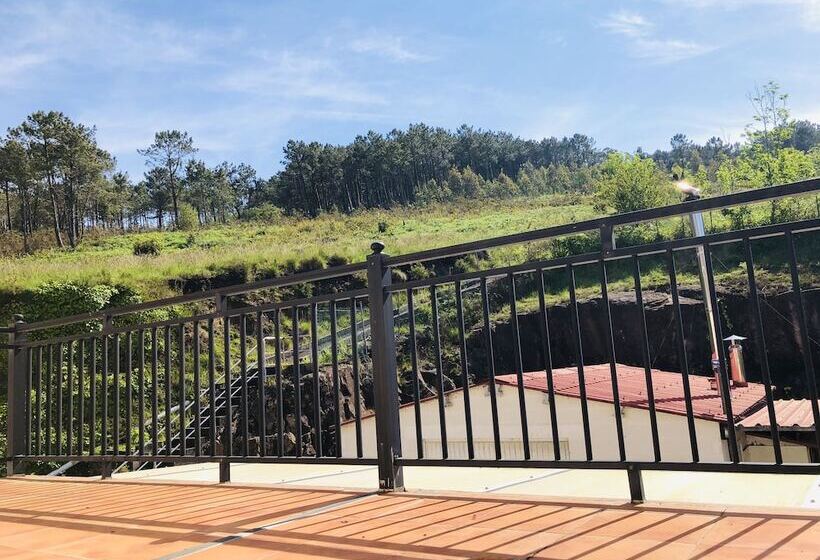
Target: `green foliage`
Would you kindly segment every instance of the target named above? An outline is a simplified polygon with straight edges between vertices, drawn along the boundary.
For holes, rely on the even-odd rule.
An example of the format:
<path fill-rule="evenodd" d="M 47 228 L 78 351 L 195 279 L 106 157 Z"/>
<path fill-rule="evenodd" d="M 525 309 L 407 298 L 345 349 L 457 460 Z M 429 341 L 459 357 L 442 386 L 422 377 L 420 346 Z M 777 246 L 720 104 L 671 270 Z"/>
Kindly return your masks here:
<path fill-rule="evenodd" d="M 595 183 L 595 191 L 597 206 L 602 209 L 610 208 L 619 213 L 628 212 L 657 207 L 670 203 L 673 199 L 674 193 L 669 184 L 652 159 L 635 155 L 612 152 L 600 167 L 600 175 Z"/>
<path fill-rule="evenodd" d="M 161 252 L 161 246 L 158 240 L 150 237 L 149 239 L 141 240 L 134 243 L 133 248 L 133 254 L 136 256 L 158 256 Z"/>
<path fill-rule="evenodd" d="M 184 231 L 190 231 L 197 228 L 199 225 L 199 218 L 196 209 L 191 205 L 187 203 L 181 203 L 178 209 L 179 215 L 177 221 L 177 229 Z"/>
<path fill-rule="evenodd" d="M 265 202 L 258 206 L 248 209 L 244 215 L 243 219 L 250 221 L 271 224 L 276 223 L 283 218 L 283 214 L 282 209 L 268 202 Z"/>
<path fill-rule="evenodd" d="M 134 290 L 125 286 L 101 284 L 91 285 L 68 282 L 48 282 L 27 293 L 23 293 L 21 311 L 27 322 L 34 322 L 62 316 L 96 312 L 109 308 L 137 303 L 142 300 Z M 93 321 L 35 333 L 38 338 L 50 336 L 81 333 L 99 328 L 99 323 Z"/>

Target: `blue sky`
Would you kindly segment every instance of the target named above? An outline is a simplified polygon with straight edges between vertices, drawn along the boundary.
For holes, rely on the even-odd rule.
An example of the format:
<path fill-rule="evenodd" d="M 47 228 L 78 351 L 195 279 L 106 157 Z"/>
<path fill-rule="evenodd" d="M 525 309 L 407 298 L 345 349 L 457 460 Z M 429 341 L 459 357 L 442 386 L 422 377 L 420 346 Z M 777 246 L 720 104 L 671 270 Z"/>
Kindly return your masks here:
<path fill-rule="evenodd" d="M 267 176 L 279 168 L 282 147 L 289 137 L 341 144 L 370 129 L 384 132 L 416 122 L 454 128 L 463 122 L 534 138 L 580 132 L 594 136 L 599 144 L 625 150 L 663 148 L 677 131 L 700 141 L 714 135 L 736 142 L 752 115 L 746 93 L 769 80 L 777 80 L 789 94 L 794 116 L 820 121 L 820 0 L 657 0 L 613 2 L 577 1 L 280 1 L 260 2 L 192 1 L 72 1 L 0 0 L 0 128 L 12 127 L 35 109 L 57 109 L 98 129 L 98 140 L 135 179 L 146 169 L 136 150 L 149 144 L 156 129 L 188 129 L 206 162 L 245 161 Z"/>

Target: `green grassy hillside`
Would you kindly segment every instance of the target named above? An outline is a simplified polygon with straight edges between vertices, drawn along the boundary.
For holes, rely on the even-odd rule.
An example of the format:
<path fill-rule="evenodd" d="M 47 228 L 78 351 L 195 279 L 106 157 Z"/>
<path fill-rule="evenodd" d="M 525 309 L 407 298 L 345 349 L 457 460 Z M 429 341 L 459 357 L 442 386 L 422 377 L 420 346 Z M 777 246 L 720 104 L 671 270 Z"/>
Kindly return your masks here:
<path fill-rule="evenodd" d="M 111 235 L 83 243 L 74 251 L 48 250 L 24 257 L 0 259 L 0 291 L 9 297 L 54 281 L 96 284 L 121 284 L 134 289 L 145 299 L 169 295 L 174 290 L 169 281 L 212 276 L 231 269 L 243 270 L 248 280 L 267 271 L 297 269 L 300 262 L 315 258 L 325 263 L 331 258 L 353 261 L 362 260 L 369 251 L 370 242 L 376 238 L 385 241 L 389 254 L 397 254 L 587 219 L 595 215 L 590 201 L 579 197 L 544 197 L 504 201 L 470 201 L 444 207 L 407 208 L 361 212 L 350 215 L 326 214 L 314 219 L 282 218 L 272 223 L 240 223 L 185 232 L 173 231 Z M 133 245 L 155 239 L 160 248 L 158 256 L 134 256 Z"/>

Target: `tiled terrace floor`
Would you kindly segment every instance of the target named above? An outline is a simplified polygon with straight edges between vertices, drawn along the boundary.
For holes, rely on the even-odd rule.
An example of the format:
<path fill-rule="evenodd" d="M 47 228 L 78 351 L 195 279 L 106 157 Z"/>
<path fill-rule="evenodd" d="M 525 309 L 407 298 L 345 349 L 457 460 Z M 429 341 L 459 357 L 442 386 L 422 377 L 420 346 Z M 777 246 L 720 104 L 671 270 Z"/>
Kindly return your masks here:
<path fill-rule="evenodd" d="M 362 492 L 309 488 L 81 480 L 74 479 L 50 480 L 34 477 L 0 480 L 0 557 L 11 559 L 225 558 L 232 560 L 267 558 L 353 558 L 367 560 L 390 557 L 419 559 L 506 558 L 614 559 L 741 558 L 820 558 L 820 513 L 803 510 L 756 511 L 713 507 L 652 504 L 636 507 L 624 503 L 536 499 L 513 496 L 467 494 L 435 495 L 409 494 L 375 495 Z"/>

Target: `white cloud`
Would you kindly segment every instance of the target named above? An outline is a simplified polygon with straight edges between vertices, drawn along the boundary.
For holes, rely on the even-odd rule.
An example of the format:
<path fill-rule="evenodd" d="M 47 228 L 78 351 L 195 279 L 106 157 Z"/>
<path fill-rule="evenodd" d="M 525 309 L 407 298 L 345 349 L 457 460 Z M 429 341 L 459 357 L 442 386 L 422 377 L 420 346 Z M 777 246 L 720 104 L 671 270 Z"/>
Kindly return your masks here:
<path fill-rule="evenodd" d="M 431 60 L 431 57 L 414 51 L 405 46 L 405 39 L 401 37 L 389 34 L 372 32 L 362 37 L 354 39 L 350 44 L 350 49 L 355 52 L 360 53 L 374 54 L 399 62 L 422 62 Z"/>
<path fill-rule="evenodd" d="M 609 15 L 605 20 L 601 22 L 600 26 L 614 33 L 634 38 L 639 37 L 644 37 L 650 34 L 653 29 L 653 24 L 640 14 L 625 11 L 621 11 Z"/>
<path fill-rule="evenodd" d="M 716 47 L 692 41 L 673 38 L 659 38 L 655 30 L 654 24 L 642 15 L 634 12 L 620 11 L 609 15 L 599 26 L 611 33 L 625 37 L 628 41 L 630 53 L 633 57 L 642 59 L 659 64 L 668 64 L 703 55 L 716 49 Z"/>
<path fill-rule="evenodd" d="M 760 6 L 772 6 L 778 8 L 787 8 L 796 12 L 800 25 L 809 31 L 820 32 L 820 0 L 663 0 L 665 3 L 700 9 L 712 9 L 735 10 L 752 8 Z"/>
<path fill-rule="evenodd" d="M 385 99 L 346 77 L 332 60 L 322 57 L 305 55 L 287 51 L 280 53 L 260 53 L 250 62 L 235 70 L 230 71 L 217 81 L 217 87 L 224 90 L 270 97 L 309 98 L 342 103 L 363 104 L 385 104 Z"/>

